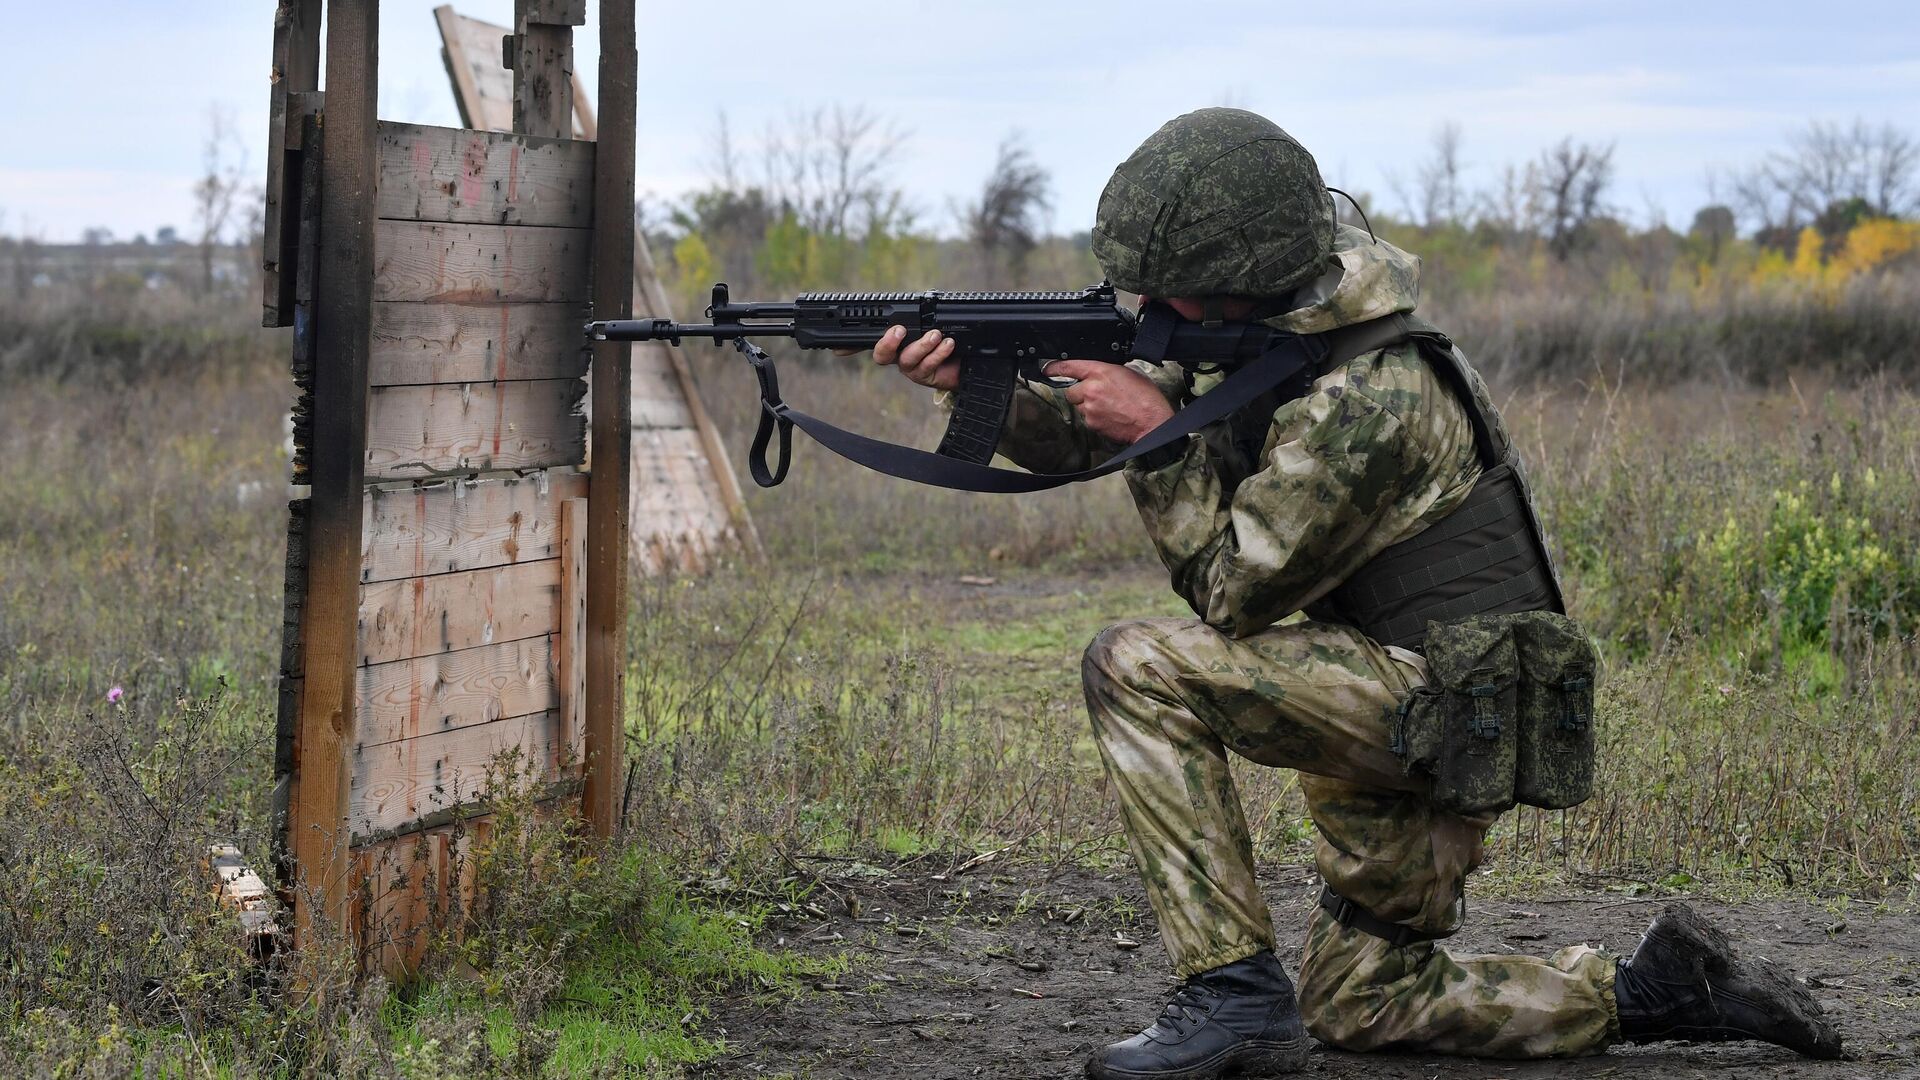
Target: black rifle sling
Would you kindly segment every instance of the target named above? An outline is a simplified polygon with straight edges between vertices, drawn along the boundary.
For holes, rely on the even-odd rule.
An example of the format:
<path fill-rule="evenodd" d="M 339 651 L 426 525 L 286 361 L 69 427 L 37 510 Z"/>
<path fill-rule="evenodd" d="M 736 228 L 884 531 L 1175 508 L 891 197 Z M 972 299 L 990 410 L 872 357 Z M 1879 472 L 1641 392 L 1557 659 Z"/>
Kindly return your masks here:
<path fill-rule="evenodd" d="M 785 477 L 790 460 L 792 428 L 796 426 L 837 455 L 875 471 L 923 484 L 959 490 L 993 493 L 1035 492 L 1104 476 L 1229 416 L 1263 394 L 1301 376 L 1297 385 L 1304 387 L 1325 370 L 1363 354 L 1403 341 L 1414 331 L 1404 318 L 1394 315 L 1322 333 L 1281 338 L 1270 352 L 1233 370 L 1221 382 L 1121 452 L 1095 468 L 1069 473 L 1050 474 L 1001 469 L 858 435 L 794 409 L 780 399 L 772 362 L 763 350 L 740 338 L 734 344 L 749 357 L 759 378 L 762 395 L 762 417 L 748 455 L 750 474 L 761 487 L 773 487 Z M 781 445 L 778 464 L 769 470 L 765 452 L 777 432 Z"/>

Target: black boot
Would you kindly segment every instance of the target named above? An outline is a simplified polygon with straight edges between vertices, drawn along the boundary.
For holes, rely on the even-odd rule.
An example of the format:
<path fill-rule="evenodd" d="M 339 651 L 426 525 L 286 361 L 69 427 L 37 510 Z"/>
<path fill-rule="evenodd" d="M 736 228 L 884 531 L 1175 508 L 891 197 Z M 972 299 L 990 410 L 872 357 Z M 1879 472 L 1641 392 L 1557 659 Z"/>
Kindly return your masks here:
<path fill-rule="evenodd" d="M 1096 1052 L 1087 1063 L 1086 1074 L 1094 1080 L 1209 1080 L 1236 1071 L 1256 1076 L 1297 1071 L 1304 1067 L 1309 1047 L 1291 981 L 1273 952 L 1263 951 L 1251 957 L 1192 976 L 1175 993 L 1156 1021 L 1143 1032 Z"/>
<path fill-rule="evenodd" d="M 1839 1058 L 1843 1053 L 1839 1036 L 1808 991 L 1781 967 L 1768 961 L 1749 962 L 1740 960 L 1725 935 L 1685 905 L 1672 905 L 1654 920 L 1631 958 L 1618 964 L 1615 991 L 1622 1036 L 1630 1042 L 1760 1040 L 1775 1043 L 1815 1058 Z"/>

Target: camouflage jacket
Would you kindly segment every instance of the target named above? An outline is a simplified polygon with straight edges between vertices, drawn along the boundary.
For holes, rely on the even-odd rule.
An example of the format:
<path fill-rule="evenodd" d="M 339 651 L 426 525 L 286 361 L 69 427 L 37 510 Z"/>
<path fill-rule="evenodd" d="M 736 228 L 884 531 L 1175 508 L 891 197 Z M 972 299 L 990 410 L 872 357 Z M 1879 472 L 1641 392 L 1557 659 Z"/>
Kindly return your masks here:
<path fill-rule="evenodd" d="M 1257 458 L 1249 460 L 1221 424 L 1189 438 L 1184 455 L 1156 469 L 1130 465 L 1125 472 L 1136 504 L 1177 591 L 1205 623 L 1234 636 L 1247 636 L 1313 604 L 1380 551 L 1445 517 L 1469 494 L 1481 471 L 1467 414 L 1411 343 L 1361 355 L 1321 376 L 1307 395 L 1278 405 Z M 1326 273 L 1300 292 L 1300 305 L 1268 323 L 1297 333 L 1318 332 L 1415 308 L 1418 296 L 1419 258 L 1348 226 L 1340 227 Z M 1087 429 L 1061 394 L 1041 384 L 1021 385 L 999 448 L 1011 460 L 1030 470 L 1057 472 L 1090 468 L 1118 449 Z M 1188 376 L 1174 364 L 1160 368 L 1136 362 L 1177 408 L 1186 401 Z M 1193 377 L 1195 396 L 1218 384 L 1218 374 Z"/>

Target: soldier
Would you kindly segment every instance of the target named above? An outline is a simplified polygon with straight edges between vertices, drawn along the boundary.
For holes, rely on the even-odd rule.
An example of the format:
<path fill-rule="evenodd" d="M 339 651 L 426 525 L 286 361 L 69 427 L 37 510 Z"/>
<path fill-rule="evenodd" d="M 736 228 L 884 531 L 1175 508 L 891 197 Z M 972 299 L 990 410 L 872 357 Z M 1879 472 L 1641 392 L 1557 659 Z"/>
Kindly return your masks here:
<path fill-rule="evenodd" d="M 1820 1058 L 1839 1055 L 1839 1039 L 1808 992 L 1774 965 L 1741 961 L 1723 935 L 1684 907 L 1660 915 L 1629 960 L 1578 945 L 1548 957 L 1455 955 L 1435 943 L 1459 928 L 1466 876 L 1478 865 L 1494 812 L 1444 810 L 1390 747 L 1396 711 L 1430 679 L 1420 646 L 1428 624 L 1477 614 L 1560 610 L 1559 590 L 1502 423 L 1476 374 L 1436 330 L 1413 319 L 1420 261 L 1365 231 L 1339 224 L 1313 158 L 1277 125 L 1245 110 L 1203 109 L 1167 122 L 1115 171 L 1099 202 L 1092 250 L 1114 284 L 1168 304 L 1189 320 L 1251 320 L 1328 342 L 1330 359 L 1308 384 L 1281 389 L 1222 424 L 1125 468 L 1130 490 L 1173 583 L 1198 619 L 1146 618 L 1106 628 L 1087 649 L 1082 672 L 1093 729 L 1121 805 L 1128 840 L 1181 985 L 1149 1028 L 1092 1055 L 1091 1078 L 1200 1077 L 1303 1068 L 1309 1035 L 1347 1051 L 1396 1050 L 1517 1058 L 1591 1054 L 1619 1041 L 1765 1039 Z M 1064 360 L 1048 368 L 1077 385 L 1020 387 L 1000 448 L 1022 467 L 1050 473 L 1085 469 L 1138 439 L 1220 378 L 1204 371 Z M 1279 961 L 1227 752 L 1300 773 L 1325 890 L 1307 931 L 1298 995 Z M 909 344 L 898 327 L 873 353 L 918 383 L 946 391 L 958 385 L 952 345 L 933 330 Z"/>

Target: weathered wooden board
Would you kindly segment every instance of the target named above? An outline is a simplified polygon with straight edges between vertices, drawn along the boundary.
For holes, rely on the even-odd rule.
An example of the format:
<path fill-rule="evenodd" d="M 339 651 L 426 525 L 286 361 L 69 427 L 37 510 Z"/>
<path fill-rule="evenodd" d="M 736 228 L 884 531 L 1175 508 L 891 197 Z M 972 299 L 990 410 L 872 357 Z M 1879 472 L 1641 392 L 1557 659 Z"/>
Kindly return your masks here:
<path fill-rule="evenodd" d="M 390 302 L 373 305 L 373 339 L 369 376 L 372 386 L 542 379 L 578 379 L 586 373 L 588 351 L 581 332 L 589 317 L 587 305 L 575 303 L 458 304 Z"/>
<path fill-rule="evenodd" d="M 738 539 L 699 432 L 692 428 L 636 428 L 632 432 L 633 491 L 631 544 L 633 562 L 649 575 L 668 568 L 696 572 L 708 566 L 710 557 L 738 545 Z"/>
<path fill-rule="evenodd" d="M 349 821 L 355 838 L 376 836 L 484 797 L 488 768 L 499 754 L 517 748 L 522 753 L 517 766 L 523 778 L 542 785 L 558 779 L 557 713 L 549 712 L 504 719 L 355 750 L 353 755 Z"/>
<path fill-rule="evenodd" d="M 396 386 L 373 389 L 369 401 L 364 473 L 369 481 L 419 479 L 483 470 L 547 468 L 580 464 L 585 460 L 586 422 L 579 409 L 587 385 L 579 380 L 545 380 L 518 382 Z"/>
<path fill-rule="evenodd" d="M 670 346 L 659 342 L 634 344 L 630 366 L 632 382 L 630 398 L 632 406 L 632 423 L 637 428 L 693 428 L 694 418 L 670 353 Z"/>
<path fill-rule="evenodd" d="M 361 578 L 366 583 L 476 569 L 557 557 L 560 552 L 560 506 L 568 499 L 585 496 L 588 478 L 575 472 L 551 472 L 519 477 L 439 481 L 397 490 L 372 489 L 367 493 Z"/>
<path fill-rule="evenodd" d="M 464 127 L 504 132 L 513 129 L 513 92 L 512 73 L 502 65 L 504 39 L 510 29 L 459 14 L 449 5 L 442 5 L 434 10 L 441 34 L 446 64 L 453 81 Z M 575 127 L 576 139 L 595 139 L 595 125 L 589 99 L 576 75 L 574 82 Z"/>
<path fill-rule="evenodd" d="M 362 587 L 359 615 L 359 665 L 369 665 L 549 634 L 559 625 L 559 559 L 549 559 L 494 568 L 375 583 Z"/>
<path fill-rule="evenodd" d="M 585 227 L 592 224 L 593 143 L 575 140 L 384 122 L 380 126 L 380 178 L 378 213 L 383 218 L 436 222 Z"/>
<path fill-rule="evenodd" d="M 497 720 L 503 717 L 549 711 L 560 706 L 552 636 L 528 638 L 360 668 L 359 719 L 356 750 Z"/>
<path fill-rule="evenodd" d="M 391 977 L 408 977 L 417 971 L 432 933 L 446 927 L 458 909 L 452 901 L 473 896 L 476 874 L 473 847 L 485 843 L 492 825 L 485 817 L 426 829 L 356 846 L 353 852 L 352 870 L 355 881 L 362 884 L 350 913 L 350 928 L 363 968 L 383 971 Z"/>
<path fill-rule="evenodd" d="M 583 497 L 561 502 L 560 607 L 562 621 L 558 635 L 556 664 L 560 705 L 560 739 L 570 761 L 584 761 L 584 732 L 586 681 L 586 550 L 589 501 Z"/>
<path fill-rule="evenodd" d="M 589 254 L 594 230 L 524 225 L 443 224 L 382 219 L 376 226 L 373 301 L 434 301 L 477 304 L 583 301 L 589 299 Z"/>

